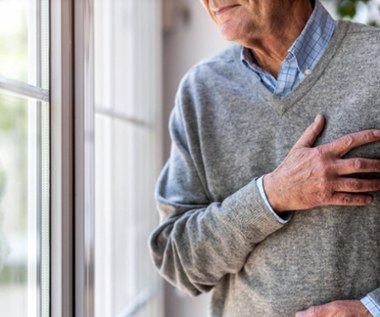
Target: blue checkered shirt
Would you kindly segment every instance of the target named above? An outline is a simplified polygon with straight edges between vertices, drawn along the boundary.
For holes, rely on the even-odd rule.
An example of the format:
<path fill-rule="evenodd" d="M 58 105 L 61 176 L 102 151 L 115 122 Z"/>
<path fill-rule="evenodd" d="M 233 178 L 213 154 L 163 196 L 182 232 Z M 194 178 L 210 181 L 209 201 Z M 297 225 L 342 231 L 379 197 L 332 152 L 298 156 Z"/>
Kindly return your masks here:
<path fill-rule="evenodd" d="M 255 62 L 255 58 L 250 49 L 246 48 L 242 48 L 242 60 L 245 65 L 254 72 L 265 86 L 275 95 L 280 96 L 285 96 L 292 92 L 305 77 L 311 74 L 313 69 L 324 53 L 336 28 L 337 22 L 329 14 L 318 0 L 315 3 L 314 10 L 302 32 L 288 51 L 288 54 L 282 64 L 277 79 L 268 72 L 259 67 Z"/>
<path fill-rule="evenodd" d="M 306 76 L 310 75 L 316 65 L 324 53 L 334 33 L 337 23 L 329 14 L 319 1 L 320 0 L 316 0 L 313 12 L 299 37 L 295 41 L 288 51 L 288 55 L 282 63 L 277 80 L 268 72 L 259 67 L 255 62 L 255 58 L 251 51 L 247 48 L 243 48 L 241 56 L 243 62 L 261 81 L 274 95 L 281 96 L 285 96 L 292 92 L 302 81 Z M 279 222 L 284 223 L 288 222 L 291 218 L 289 214 L 283 219 L 276 214 L 270 205 L 265 193 L 263 185 L 263 178 L 261 177 L 256 181 L 260 193 L 265 202 L 266 206 L 268 207 Z M 374 317 L 380 317 L 380 307 L 370 296 L 366 296 L 360 301 Z"/>

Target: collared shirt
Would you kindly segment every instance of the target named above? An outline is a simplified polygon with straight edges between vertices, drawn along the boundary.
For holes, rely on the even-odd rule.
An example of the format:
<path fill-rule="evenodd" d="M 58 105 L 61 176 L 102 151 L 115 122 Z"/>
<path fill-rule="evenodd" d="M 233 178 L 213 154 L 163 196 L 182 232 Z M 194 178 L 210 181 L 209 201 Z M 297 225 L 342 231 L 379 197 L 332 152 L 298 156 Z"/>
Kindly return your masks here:
<path fill-rule="evenodd" d="M 268 72 L 258 66 L 255 60 L 254 55 L 251 50 L 247 48 L 243 48 L 241 57 L 243 62 L 262 82 L 274 95 L 285 96 L 292 92 L 305 77 L 309 75 L 324 53 L 333 35 L 338 22 L 334 20 L 322 5 L 319 0 L 315 2 L 314 9 L 302 32 L 293 44 L 288 51 L 288 55 L 282 63 L 277 79 Z"/>

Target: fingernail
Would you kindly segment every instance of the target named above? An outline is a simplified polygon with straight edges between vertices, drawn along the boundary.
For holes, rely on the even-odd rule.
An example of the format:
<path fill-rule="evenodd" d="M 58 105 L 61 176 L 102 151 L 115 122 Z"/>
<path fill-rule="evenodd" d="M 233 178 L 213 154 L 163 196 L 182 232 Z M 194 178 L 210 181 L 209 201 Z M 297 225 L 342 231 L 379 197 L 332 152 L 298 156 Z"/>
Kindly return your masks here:
<path fill-rule="evenodd" d="M 375 130 L 373 133 L 375 137 L 380 137 L 380 130 Z"/>
<path fill-rule="evenodd" d="M 315 118 L 314 123 L 317 123 L 320 119 L 321 115 L 319 113 Z"/>
<path fill-rule="evenodd" d="M 369 197 L 366 199 L 366 203 L 368 204 L 372 203 L 373 199 L 373 197 Z"/>

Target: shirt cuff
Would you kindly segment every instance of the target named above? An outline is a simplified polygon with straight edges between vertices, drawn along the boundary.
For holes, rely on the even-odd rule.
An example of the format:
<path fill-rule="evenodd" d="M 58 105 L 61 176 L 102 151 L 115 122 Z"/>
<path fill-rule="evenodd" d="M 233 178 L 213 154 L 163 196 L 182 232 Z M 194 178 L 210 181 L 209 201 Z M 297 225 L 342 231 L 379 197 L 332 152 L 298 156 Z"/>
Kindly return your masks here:
<path fill-rule="evenodd" d="M 368 295 L 361 299 L 361 302 L 372 315 L 372 316 L 376 317 L 380 317 L 380 308 L 378 304 L 374 301 L 373 301 L 371 297 Z"/>
<path fill-rule="evenodd" d="M 256 180 L 256 184 L 259 190 L 259 193 L 265 204 L 265 205 L 270 212 L 271 210 L 271 212 L 279 223 L 284 224 L 288 223 L 290 220 L 292 216 L 291 212 L 287 212 L 283 214 L 285 216 L 281 217 L 273 210 L 273 209 L 268 200 L 264 189 L 263 180 L 263 176 L 262 176 Z"/>

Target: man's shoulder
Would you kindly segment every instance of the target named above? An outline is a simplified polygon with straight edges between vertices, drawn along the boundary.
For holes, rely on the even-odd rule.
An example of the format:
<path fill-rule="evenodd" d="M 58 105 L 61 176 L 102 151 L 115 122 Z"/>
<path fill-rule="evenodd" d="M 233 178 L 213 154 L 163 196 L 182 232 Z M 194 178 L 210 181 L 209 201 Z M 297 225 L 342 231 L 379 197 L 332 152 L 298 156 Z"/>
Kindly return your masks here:
<path fill-rule="evenodd" d="M 208 58 L 204 59 L 189 69 L 180 82 L 177 92 L 176 99 L 176 103 L 186 108 L 187 117 L 190 108 L 196 111 L 201 111 L 200 104 L 204 105 L 206 100 L 212 103 L 210 100 L 216 97 L 221 98 L 230 94 L 231 90 L 240 89 L 241 84 L 245 77 L 244 75 L 245 67 L 241 61 L 240 55 L 242 47 L 239 45 L 233 45 Z"/>
<path fill-rule="evenodd" d="M 347 33 L 358 33 L 358 32 L 378 34 L 380 33 L 380 29 L 377 27 L 365 24 L 349 21 L 340 21 L 340 23 L 345 23 L 349 25 L 349 32 Z"/>
<path fill-rule="evenodd" d="M 349 25 L 347 33 L 348 36 L 360 41 L 360 40 L 365 44 L 371 39 L 378 40 L 380 37 L 380 28 L 363 24 L 352 22 L 345 21 L 340 23 L 345 23 Z M 373 44 L 375 44 L 379 45 L 379 41 Z M 371 41 L 370 43 L 367 44 L 371 44 Z"/>
<path fill-rule="evenodd" d="M 347 25 L 347 31 L 344 39 L 343 44 L 340 48 L 341 53 L 343 53 L 345 57 L 353 63 L 359 63 L 363 66 L 366 64 L 365 59 L 369 67 L 373 68 L 375 65 L 371 63 L 376 62 L 376 69 L 380 66 L 378 57 L 380 52 L 380 28 L 370 26 L 362 24 L 352 22 L 348 22 L 340 22 Z M 372 62 L 368 64 L 369 61 Z"/>

